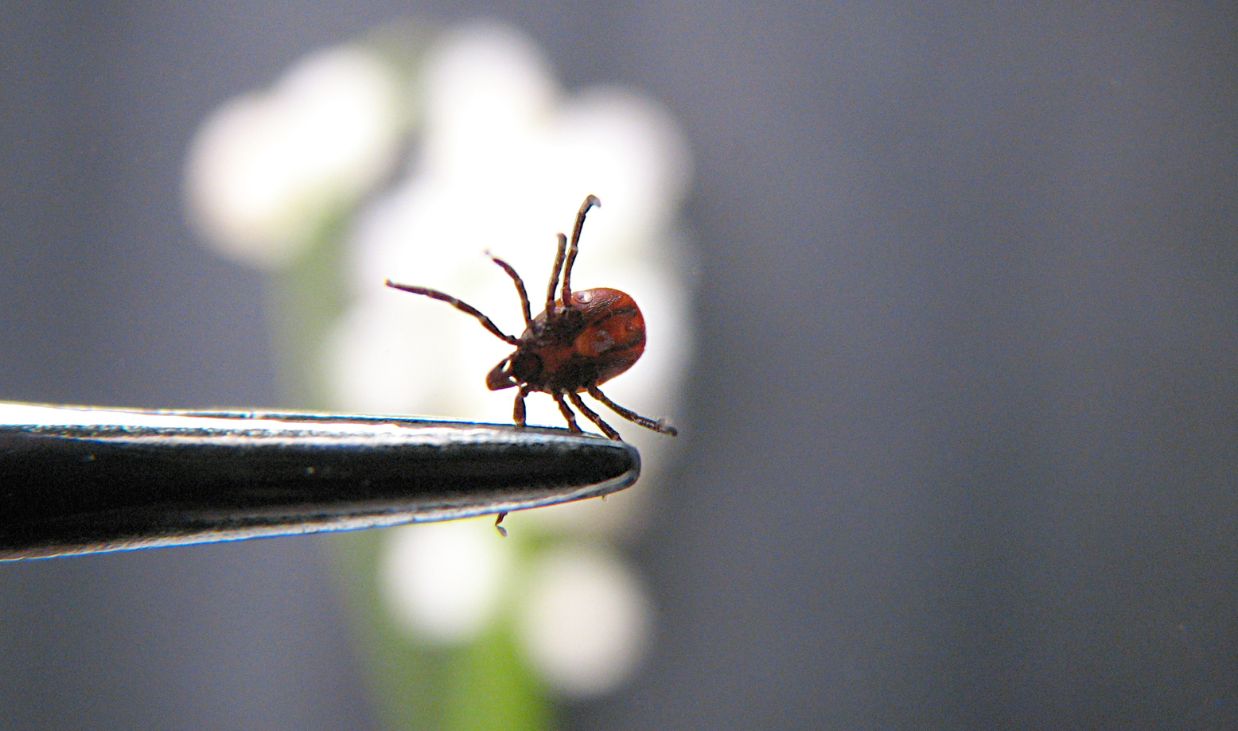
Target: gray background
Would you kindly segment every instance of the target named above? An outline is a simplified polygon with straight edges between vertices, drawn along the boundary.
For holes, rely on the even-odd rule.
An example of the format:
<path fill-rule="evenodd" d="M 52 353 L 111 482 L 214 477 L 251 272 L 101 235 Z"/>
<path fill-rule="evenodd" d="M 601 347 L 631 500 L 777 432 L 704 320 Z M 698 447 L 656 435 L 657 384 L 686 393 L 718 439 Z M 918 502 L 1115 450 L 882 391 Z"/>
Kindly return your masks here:
<path fill-rule="evenodd" d="M 567 709 L 572 728 L 860 728 L 1238 725 L 1238 221 L 1235 216 L 1238 16 L 1232 6 L 972 6 L 689 4 L 651 1 L 632 9 L 562 3 L 0 3 L 0 398 L 158 406 L 276 405 L 260 278 L 193 245 L 178 199 L 183 152 L 197 121 L 224 98 L 267 82 L 301 53 L 406 13 L 448 20 L 489 13 L 532 33 L 572 85 L 614 80 L 638 85 L 664 101 L 684 120 L 699 166 L 689 213 L 702 245 L 698 365 L 690 387 L 681 479 L 661 496 L 663 510 L 642 554 L 662 612 L 658 645 L 644 674 L 619 695 Z M 372 725 L 320 538 L 278 541 L 0 566 L 0 726 L 7 728 L 348 728 Z"/>

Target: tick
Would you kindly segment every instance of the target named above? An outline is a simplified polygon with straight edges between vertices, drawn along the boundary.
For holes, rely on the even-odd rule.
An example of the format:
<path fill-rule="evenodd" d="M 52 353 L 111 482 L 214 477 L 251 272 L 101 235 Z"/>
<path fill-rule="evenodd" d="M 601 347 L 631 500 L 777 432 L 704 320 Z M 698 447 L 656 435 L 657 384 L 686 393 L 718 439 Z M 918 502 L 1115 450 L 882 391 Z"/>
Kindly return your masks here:
<path fill-rule="evenodd" d="M 676 436 L 677 430 L 663 420 L 649 419 L 613 402 L 598 387 L 628 369 L 643 355 L 647 334 L 642 313 L 631 296 L 617 289 L 603 288 L 572 291 L 571 274 L 578 252 L 579 241 L 588 210 L 601 203 L 594 195 L 587 196 L 578 211 L 570 243 L 563 233 L 558 234 L 558 246 L 547 291 L 545 311 L 533 318 L 524 281 L 509 263 L 492 255 L 488 256 L 512 279 L 520 299 L 526 328 L 519 338 L 502 332 L 489 317 L 460 299 L 434 289 L 385 281 L 388 287 L 442 301 L 477 319 L 488 331 L 516 348 L 490 371 L 485 381 L 490 390 L 516 389 L 513 418 L 518 427 L 526 424 L 525 397 L 532 392 L 545 392 L 554 398 L 571 431 L 581 432 L 572 405 L 611 439 L 619 440 L 621 435 L 585 403 L 580 395 L 585 392 L 628 421 L 660 433 Z"/>

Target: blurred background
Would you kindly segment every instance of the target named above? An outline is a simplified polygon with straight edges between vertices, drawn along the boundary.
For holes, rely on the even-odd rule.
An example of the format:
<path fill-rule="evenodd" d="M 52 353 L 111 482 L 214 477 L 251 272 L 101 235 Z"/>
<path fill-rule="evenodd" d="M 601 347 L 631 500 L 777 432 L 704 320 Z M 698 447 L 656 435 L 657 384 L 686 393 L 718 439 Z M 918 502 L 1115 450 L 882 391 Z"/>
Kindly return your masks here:
<path fill-rule="evenodd" d="M 1238 171 L 1238 12 L 1229 6 L 1031 7 L 640 3 L 639 8 L 543 3 L 104 4 L 0 2 L 0 399 L 136 406 L 369 406 L 373 394 L 308 387 L 293 366 L 300 349 L 352 343 L 307 309 L 315 291 L 338 311 L 367 297 L 347 275 L 324 291 L 318 245 L 340 254 L 362 217 L 408 187 L 439 194 L 451 186 L 433 174 L 434 93 L 417 80 L 444 40 L 486 17 L 529 64 L 533 94 L 551 88 L 538 119 L 619 87 L 637 122 L 620 130 L 636 153 L 660 197 L 640 198 L 639 174 L 604 179 L 620 203 L 598 211 L 595 272 L 576 282 L 649 291 L 650 361 L 635 366 L 623 403 L 678 424 L 683 435 L 658 442 L 631 433 L 653 461 L 639 529 L 603 527 L 573 585 L 612 575 L 635 592 L 617 644 L 624 672 L 587 688 L 558 685 L 526 652 L 473 663 L 528 682 L 498 693 L 538 699 L 510 717 L 461 718 L 421 699 L 454 694 L 483 708 L 494 687 L 433 665 L 499 643 L 485 632 L 443 645 L 403 636 L 367 610 L 388 537 L 320 536 L 0 566 L 0 704 L 3 728 L 352 728 L 544 725 L 572 728 L 1238 727 Z M 360 43 L 397 48 L 417 112 L 383 132 L 407 144 L 316 227 L 298 263 L 281 269 L 213 246 L 193 199 L 194 159 L 212 119 L 242 94 L 270 89 L 315 51 Z M 538 210 L 512 230 L 512 252 L 536 293 L 553 246 L 591 182 L 587 165 L 566 182 L 535 165 L 517 158 L 487 185 L 496 237 L 518 211 Z M 463 263 L 404 264 L 415 283 L 489 293 L 513 330 L 511 285 L 480 254 L 494 239 L 455 241 Z M 423 408 L 461 418 L 503 419 L 511 401 L 484 391 L 483 374 L 505 353 L 468 342 L 449 352 L 468 389 Z M 441 333 L 480 328 L 445 307 L 387 299 Z M 512 515 L 514 538 L 483 550 L 535 553 L 553 530 Z M 591 130 L 615 118 L 596 106 L 570 117 Z M 516 571 L 491 555 L 491 571 Z"/>

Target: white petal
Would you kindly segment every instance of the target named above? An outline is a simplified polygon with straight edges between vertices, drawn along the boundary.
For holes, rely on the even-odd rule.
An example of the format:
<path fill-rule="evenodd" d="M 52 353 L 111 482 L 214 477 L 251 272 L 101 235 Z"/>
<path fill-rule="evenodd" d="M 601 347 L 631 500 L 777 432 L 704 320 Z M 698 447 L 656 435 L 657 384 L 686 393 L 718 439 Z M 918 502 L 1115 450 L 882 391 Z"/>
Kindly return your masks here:
<path fill-rule="evenodd" d="M 442 643 L 459 643 L 475 637 L 497 613 L 511 562 L 510 545 L 497 535 L 490 520 L 471 520 L 409 526 L 389 530 L 387 543 L 380 564 L 380 589 L 395 620 L 415 638 Z"/>
<path fill-rule="evenodd" d="M 224 104 L 204 122 L 191 144 L 186 169 L 187 206 L 193 220 L 213 245 L 226 255 L 248 264 L 270 267 L 285 263 L 310 239 L 313 232 L 341 204 L 356 197 L 385 174 L 394 161 L 398 130 L 395 83 L 383 65 L 360 49 L 342 48 L 315 53 L 298 63 L 272 92 L 244 95 Z"/>
<path fill-rule="evenodd" d="M 677 211 L 691 177 L 690 156 L 685 138 L 671 114 L 659 103 L 620 87 L 595 87 L 569 99 L 545 133 L 554 141 L 552 166 L 560 170 L 559 185 L 595 193 L 603 200 L 607 213 L 603 236 L 631 237 L 637 246 L 653 246 L 658 242 L 648 240 L 651 234 L 665 227 Z"/>
<path fill-rule="evenodd" d="M 201 126 L 190 146 L 186 170 L 186 203 L 191 219 L 220 253 L 248 264 L 259 266 L 274 266 L 288 259 L 305 236 L 291 203 L 297 196 L 298 182 L 292 172 L 295 168 L 295 151 L 281 141 L 285 119 L 260 95 L 248 95 L 233 99 L 216 110 Z"/>
<path fill-rule="evenodd" d="M 580 697 L 597 695 L 614 689 L 630 675 L 642 657 L 649 641 L 652 610 L 644 591 L 629 568 L 613 554 L 599 548 L 577 545 L 552 550 L 541 556 L 528 581 L 526 602 L 521 609 L 518 630 L 531 664 L 549 685 L 566 695 Z"/>
<path fill-rule="evenodd" d="M 481 22 L 462 26 L 448 35 L 427 59 L 426 82 L 426 166 L 436 174 L 453 180 L 463 177 L 480 186 L 487 180 L 486 171 L 510 169 L 524 143 L 552 110 L 558 87 L 539 48 L 526 36 L 508 26 Z"/>
<path fill-rule="evenodd" d="M 333 188 L 350 197 L 385 173 L 393 162 L 398 129 L 396 107 L 397 87 L 394 75 L 371 54 L 353 46 L 326 50 L 307 56 L 290 69 L 274 93 L 272 101 L 283 108 L 288 127 L 282 132 L 289 138 L 288 144 L 299 151 L 296 168 L 308 186 Z"/>

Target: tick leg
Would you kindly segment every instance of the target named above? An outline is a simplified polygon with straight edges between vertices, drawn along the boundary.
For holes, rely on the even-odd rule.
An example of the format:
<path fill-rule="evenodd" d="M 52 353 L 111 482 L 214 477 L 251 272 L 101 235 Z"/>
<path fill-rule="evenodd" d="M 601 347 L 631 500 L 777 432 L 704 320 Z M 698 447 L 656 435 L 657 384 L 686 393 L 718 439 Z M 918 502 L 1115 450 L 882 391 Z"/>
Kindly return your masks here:
<path fill-rule="evenodd" d="M 511 278 L 516 288 L 521 302 L 523 315 L 526 327 L 531 327 L 532 323 L 530 308 L 530 304 L 525 286 L 523 280 L 510 264 L 503 260 L 487 252 L 487 254 L 493 262 L 505 271 Z"/>
<path fill-rule="evenodd" d="M 564 266 L 562 292 L 562 299 L 565 305 L 570 302 L 571 290 L 570 281 L 571 273 L 578 251 L 578 246 L 586 215 L 592 207 L 601 205 L 600 200 L 590 193 L 584 200 L 578 212 L 571 240 L 568 248 L 566 262 Z"/>
<path fill-rule="evenodd" d="M 614 440 L 622 441 L 619 433 L 586 405 L 578 394 L 574 392 L 569 392 L 568 396 L 576 407 L 579 410 L 591 421 L 595 424 L 604 432 L 606 436 Z"/>
<path fill-rule="evenodd" d="M 546 307 L 544 311 L 548 320 L 553 319 L 554 310 L 555 294 L 564 260 L 567 241 L 566 236 L 561 233 L 557 235 L 558 245 L 551 278 L 549 282 L 547 293 Z"/>
<path fill-rule="evenodd" d="M 615 403 L 595 386 L 588 387 L 588 393 L 594 398 L 601 402 L 627 420 L 652 430 L 673 436 L 677 435 L 677 429 L 661 420 L 654 420 L 636 413 Z"/>
<path fill-rule="evenodd" d="M 513 415 L 513 420 L 516 426 L 521 427 L 526 427 L 526 411 L 525 398 L 528 392 L 522 387 L 518 387 L 514 402 Z"/>
<path fill-rule="evenodd" d="M 459 310 L 474 317 L 488 330 L 496 336 L 512 345 L 519 345 L 519 339 L 504 333 L 495 325 L 491 319 L 472 306 L 457 298 L 437 290 L 421 287 L 397 283 L 386 279 L 386 286 L 410 293 L 424 296 L 447 303 Z"/>
<path fill-rule="evenodd" d="M 553 395 L 561 412 L 569 426 L 569 430 L 573 432 L 582 432 L 575 418 L 575 416 L 568 405 L 562 393 L 554 393 Z"/>

